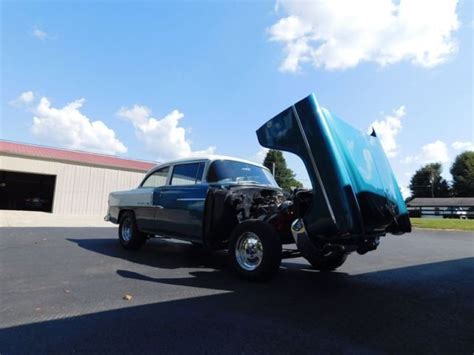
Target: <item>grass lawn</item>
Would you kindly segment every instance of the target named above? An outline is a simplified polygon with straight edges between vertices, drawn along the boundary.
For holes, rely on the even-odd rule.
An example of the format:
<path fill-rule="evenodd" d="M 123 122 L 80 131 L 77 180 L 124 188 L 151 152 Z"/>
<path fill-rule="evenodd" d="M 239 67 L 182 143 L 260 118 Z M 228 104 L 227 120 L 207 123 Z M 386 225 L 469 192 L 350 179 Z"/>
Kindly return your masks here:
<path fill-rule="evenodd" d="M 456 230 L 473 231 L 474 233 L 474 219 L 464 219 L 466 220 L 458 219 L 444 219 L 422 218 L 410 218 L 412 225 L 417 228 L 442 229 L 440 230 L 447 229 Z"/>

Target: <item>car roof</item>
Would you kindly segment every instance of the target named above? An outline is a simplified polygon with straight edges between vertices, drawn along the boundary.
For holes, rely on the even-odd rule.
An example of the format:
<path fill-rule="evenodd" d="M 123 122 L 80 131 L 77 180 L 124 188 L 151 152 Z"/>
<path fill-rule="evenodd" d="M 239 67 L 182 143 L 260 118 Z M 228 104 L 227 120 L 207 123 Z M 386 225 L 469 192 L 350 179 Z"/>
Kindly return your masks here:
<path fill-rule="evenodd" d="M 189 158 L 185 158 L 173 160 L 161 163 L 149 170 L 154 170 L 160 167 L 170 165 L 180 164 L 188 162 L 192 162 L 206 160 L 212 162 L 218 160 L 228 160 L 245 163 L 253 165 L 267 169 L 266 167 L 261 164 L 256 163 L 251 161 L 239 158 L 221 155 L 205 155 L 201 156 L 197 156 Z"/>

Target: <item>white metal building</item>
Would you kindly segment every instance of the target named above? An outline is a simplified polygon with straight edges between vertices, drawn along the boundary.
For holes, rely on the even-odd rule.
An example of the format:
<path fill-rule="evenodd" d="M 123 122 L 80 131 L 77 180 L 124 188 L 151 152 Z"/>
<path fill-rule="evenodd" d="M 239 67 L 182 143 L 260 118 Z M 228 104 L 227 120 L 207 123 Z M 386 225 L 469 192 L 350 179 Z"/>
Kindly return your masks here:
<path fill-rule="evenodd" d="M 0 210 L 31 210 L 48 212 L 63 215 L 104 216 L 107 210 L 107 199 L 109 192 L 128 189 L 138 186 L 144 175 L 154 164 L 149 162 L 125 159 L 105 155 L 53 148 L 18 143 L 0 140 Z"/>

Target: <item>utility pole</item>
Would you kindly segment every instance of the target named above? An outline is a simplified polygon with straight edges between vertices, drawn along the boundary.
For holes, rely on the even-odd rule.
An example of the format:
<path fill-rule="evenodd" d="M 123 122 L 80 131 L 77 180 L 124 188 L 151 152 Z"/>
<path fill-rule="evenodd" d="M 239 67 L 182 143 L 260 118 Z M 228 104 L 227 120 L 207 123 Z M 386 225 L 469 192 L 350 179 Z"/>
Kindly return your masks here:
<path fill-rule="evenodd" d="M 272 175 L 275 177 L 273 178 L 277 177 L 275 175 L 275 167 L 276 165 L 274 161 L 272 164 Z"/>
<path fill-rule="evenodd" d="M 434 183 L 435 179 L 434 175 L 434 171 L 431 171 L 431 197 L 434 198 Z"/>

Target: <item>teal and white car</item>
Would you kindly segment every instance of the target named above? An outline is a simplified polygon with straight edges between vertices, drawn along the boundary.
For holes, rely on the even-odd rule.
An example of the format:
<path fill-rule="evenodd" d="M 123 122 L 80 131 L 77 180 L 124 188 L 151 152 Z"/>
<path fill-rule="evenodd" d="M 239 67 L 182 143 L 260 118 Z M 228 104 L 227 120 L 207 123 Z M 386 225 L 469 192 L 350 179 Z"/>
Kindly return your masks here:
<path fill-rule="evenodd" d="M 313 188 L 296 190 L 289 194 L 279 188 L 268 169 L 252 162 L 230 157 L 213 156 L 168 162 L 149 171 L 138 188 L 128 191 L 110 193 L 107 220 L 119 224 L 119 241 L 125 248 L 136 249 L 142 246 L 148 238 L 156 236 L 180 239 L 214 249 L 227 249 L 231 265 L 243 277 L 254 280 L 268 279 L 279 269 L 281 258 L 303 256 L 318 270 L 332 270 L 343 264 L 349 254 L 355 251 L 362 254 L 377 248 L 381 237 L 388 233 L 401 234 L 412 231 L 407 210 L 395 178 L 375 132 L 367 134 L 355 129 L 320 106 L 312 94 L 274 117 L 257 130 L 258 140 L 263 147 L 291 152 L 299 156 L 306 166 Z M 283 245 L 296 243 L 297 249 L 284 249 Z"/>

